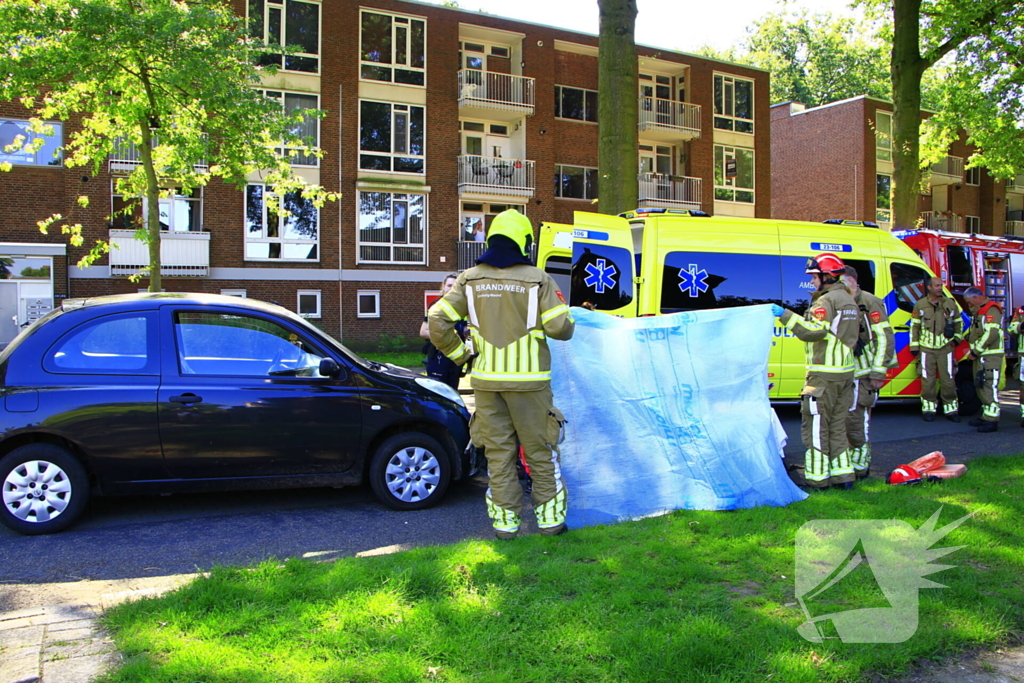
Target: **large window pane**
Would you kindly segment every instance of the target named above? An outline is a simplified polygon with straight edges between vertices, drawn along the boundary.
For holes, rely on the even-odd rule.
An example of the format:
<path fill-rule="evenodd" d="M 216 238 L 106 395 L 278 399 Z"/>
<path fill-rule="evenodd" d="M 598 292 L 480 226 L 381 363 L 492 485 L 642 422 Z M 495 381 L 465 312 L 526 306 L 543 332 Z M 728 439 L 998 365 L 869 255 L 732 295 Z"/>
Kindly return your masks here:
<path fill-rule="evenodd" d="M 425 23 L 422 21 L 413 20 L 411 29 L 412 29 L 410 48 L 410 56 L 409 65 L 416 68 L 425 68 Z"/>
<path fill-rule="evenodd" d="M 388 64 L 392 64 L 392 20 L 391 16 L 367 12 L 362 13 L 362 43 L 361 60 Z"/>
<path fill-rule="evenodd" d="M 740 188 L 754 188 L 754 154 L 753 150 L 745 149 L 736 149 L 737 171 L 737 176 L 735 180 L 735 185 Z"/>
<path fill-rule="evenodd" d="M 299 48 L 301 52 L 312 54 L 318 54 L 319 46 L 319 10 L 318 5 L 294 0 L 288 0 L 286 7 L 287 18 L 286 25 L 285 43 Z"/>
<path fill-rule="evenodd" d="M 582 120 L 584 119 L 584 99 L 582 90 L 571 88 L 560 88 L 561 96 L 561 107 L 559 116 L 563 118 L 568 118 Z"/>
<path fill-rule="evenodd" d="M 49 122 L 45 124 L 52 129 L 52 135 L 45 135 L 34 132 L 28 121 L 8 119 L 0 119 L 0 162 L 6 162 L 17 165 L 40 165 L 59 166 L 62 162 L 61 148 L 62 144 L 62 124 L 58 122 Z M 35 151 L 24 150 L 24 146 L 41 137 L 44 141 L 41 148 Z M 23 148 L 10 151 L 5 151 L 8 146 L 13 145 L 17 139 L 21 142 Z"/>
<path fill-rule="evenodd" d="M 753 119 L 753 105 L 752 98 L 753 82 L 738 80 L 735 84 L 735 117 L 745 119 Z"/>
<path fill-rule="evenodd" d="M 314 204 L 297 193 L 287 193 L 281 203 L 283 208 L 290 212 L 290 215 L 284 217 L 284 231 L 282 236 L 286 239 L 307 239 L 316 240 L 318 232 L 318 211 Z"/>
<path fill-rule="evenodd" d="M 384 103 L 364 101 L 361 104 L 360 149 L 366 151 L 391 152 L 391 105 Z"/>

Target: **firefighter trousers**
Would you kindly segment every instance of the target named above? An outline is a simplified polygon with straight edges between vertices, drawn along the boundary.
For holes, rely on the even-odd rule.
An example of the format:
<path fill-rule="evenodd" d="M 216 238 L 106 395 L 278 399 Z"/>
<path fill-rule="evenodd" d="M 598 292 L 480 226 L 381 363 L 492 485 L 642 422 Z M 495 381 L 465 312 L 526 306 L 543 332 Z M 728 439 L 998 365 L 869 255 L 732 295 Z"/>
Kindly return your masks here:
<path fill-rule="evenodd" d="M 977 394 L 982 404 L 982 410 L 981 419 L 988 422 L 998 422 L 1000 415 L 998 388 L 1001 377 L 1002 355 L 989 355 L 973 361 L 973 369 L 977 384 L 976 385 Z"/>
<path fill-rule="evenodd" d="M 826 488 L 831 485 L 855 481 L 855 475 L 850 459 L 847 431 L 848 414 L 853 404 L 853 379 L 841 380 L 826 380 L 815 378 L 803 389 L 801 399 L 802 427 L 802 437 L 805 448 L 805 479 L 808 486 L 816 488 Z"/>
<path fill-rule="evenodd" d="M 952 349 L 948 346 L 943 349 L 921 349 L 919 356 L 919 373 L 922 379 L 921 400 L 923 413 L 936 413 L 938 408 L 937 400 L 940 393 L 946 415 L 958 412 L 958 404 L 956 388 L 954 377 L 955 369 Z M 939 391 L 935 388 L 938 381 Z"/>
<path fill-rule="evenodd" d="M 475 445 L 484 447 L 488 465 L 489 487 L 486 493 L 487 509 L 496 531 L 517 532 L 521 521 L 523 492 L 517 472 L 518 445 L 522 445 L 532 480 L 532 499 L 539 528 L 556 527 L 565 521 L 567 492 L 560 470 L 558 445 L 560 425 L 554 414 L 551 388 L 535 391 L 506 391 L 498 392 L 475 390 L 476 409 L 471 424 L 471 435 Z"/>
<path fill-rule="evenodd" d="M 866 476 L 870 466 L 871 455 L 870 450 L 870 426 L 871 412 L 877 400 L 878 392 L 873 386 L 869 377 L 855 379 L 853 387 L 854 394 L 852 406 L 847 415 L 847 434 L 849 446 L 850 460 L 856 475 L 861 477 Z"/>

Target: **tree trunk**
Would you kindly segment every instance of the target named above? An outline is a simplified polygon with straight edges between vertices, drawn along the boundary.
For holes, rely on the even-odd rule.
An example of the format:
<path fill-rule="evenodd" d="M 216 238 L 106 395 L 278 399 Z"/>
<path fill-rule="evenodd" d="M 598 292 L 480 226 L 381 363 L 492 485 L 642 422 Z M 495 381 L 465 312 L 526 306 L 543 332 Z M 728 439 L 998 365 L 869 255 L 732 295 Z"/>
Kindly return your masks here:
<path fill-rule="evenodd" d="M 599 124 L 599 209 L 602 213 L 614 215 L 637 208 L 638 192 L 638 106 L 637 61 L 634 36 L 637 8 L 635 0 L 598 0 L 600 21 L 598 66 L 599 70 L 598 120 Z"/>
<path fill-rule="evenodd" d="M 158 292 L 162 291 L 161 260 L 160 252 L 161 240 L 159 213 L 159 186 L 153 162 L 152 147 L 152 134 L 148 118 L 144 117 L 140 123 L 142 137 L 140 149 L 140 153 L 142 164 L 146 178 L 146 209 L 145 224 L 148 237 L 149 261 L 149 292 Z"/>
<path fill-rule="evenodd" d="M 920 110 L 922 77 L 927 65 L 920 51 L 920 10 L 921 0 L 893 0 L 893 44 L 891 60 L 891 72 L 893 91 L 893 159 L 894 167 L 892 208 L 893 212 L 893 228 L 902 230 L 915 228 L 918 220 L 918 204 L 920 192 L 921 174 L 919 153 L 921 118 Z"/>

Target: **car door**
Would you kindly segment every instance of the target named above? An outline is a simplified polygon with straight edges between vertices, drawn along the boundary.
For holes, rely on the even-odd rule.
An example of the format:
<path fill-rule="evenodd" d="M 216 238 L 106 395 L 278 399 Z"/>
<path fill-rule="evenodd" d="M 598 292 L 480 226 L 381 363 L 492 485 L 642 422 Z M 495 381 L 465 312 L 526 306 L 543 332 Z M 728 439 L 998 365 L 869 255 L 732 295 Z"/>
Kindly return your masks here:
<path fill-rule="evenodd" d="M 320 360 L 330 354 L 294 321 L 250 309 L 209 306 L 164 306 L 161 311 L 167 332 L 161 339 L 163 379 L 157 402 L 165 464 L 174 479 L 245 478 L 340 474 L 352 469 L 361 459 L 361 410 L 359 393 L 343 360 L 336 358 L 343 370 L 336 378 L 319 375 Z"/>

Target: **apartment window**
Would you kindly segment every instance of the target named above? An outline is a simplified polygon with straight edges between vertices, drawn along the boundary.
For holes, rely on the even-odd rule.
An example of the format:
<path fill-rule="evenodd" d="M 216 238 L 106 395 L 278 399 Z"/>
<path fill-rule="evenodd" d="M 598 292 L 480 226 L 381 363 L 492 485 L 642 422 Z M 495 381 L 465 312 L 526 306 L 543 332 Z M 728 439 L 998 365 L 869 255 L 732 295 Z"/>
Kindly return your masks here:
<path fill-rule="evenodd" d="M 381 318 L 380 305 L 380 294 L 379 290 L 357 290 L 357 318 Z"/>
<path fill-rule="evenodd" d="M 557 165 L 554 178 L 555 190 L 555 197 L 582 199 L 596 199 L 598 190 L 598 168 L 562 165 Z"/>
<path fill-rule="evenodd" d="M 359 168 L 366 170 L 424 174 L 424 107 L 363 100 L 360 104 L 360 155 Z"/>
<path fill-rule="evenodd" d="M 966 218 L 966 225 L 965 225 L 967 233 L 981 233 L 980 222 L 980 217 L 976 216 L 972 216 L 968 215 Z"/>
<path fill-rule="evenodd" d="M 361 59 L 360 75 L 362 79 L 418 86 L 423 86 L 425 82 L 425 20 L 363 10 L 361 16 Z"/>
<path fill-rule="evenodd" d="M 892 191 L 892 177 L 887 174 L 876 174 L 876 222 L 881 223 L 890 223 L 892 219 L 891 203 Z"/>
<path fill-rule="evenodd" d="M 966 168 L 966 184 L 977 186 L 981 184 L 981 167 Z"/>
<path fill-rule="evenodd" d="M 418 194 L 379 192 L 359 192 L 358 241 L 359 263 L 390 263 L 425 264 L 426 226 L 426 196 Z"/>
<path fill-rule="evenodd" d="M 62 165 L 62 124 L 58 122 L 46 122 L 43 129 L 33 130 L 32 124 L 27 120 L 5 119 L 0 118 L 0 163 L 10 163 L 14 165 L 57 166 Z M 41 137 L 42 143 L 38 149 L 34 148 Z M 20 148 L 7 148 L 20 142 Z"/>
<path fill-rule="evenodd" d="M 224 296 L 232 296 L 240 298 L 247 298 L 247 291 L 244 289 L 221 289 L 220 294 Z"/>
<path fill-rule="evenodd" d="M 469 202 L 463 202 L 461 208 L 461 241 L 485 241 L 490 226 L 496 215 L 506 210 L 513 209 L 525 215 L 526 209 L 524 205 Z"/>
<path fill-rule="evenodd" d="M 246 187 L 245 198 L 246 232 L 245 239 L 245 259 L 251 260 L 317 261 L 319 238 L 318 226 L 319 210 L 299 193 L 287 193 L 280 200 L 280 209 L 287 210 L 288 216 L 281 211 L 271 211 L 267 201 L 269 190 L 262 184 L 251 184 Z"/>
<path fill-rule="evenodd" d="M 317 110 L 319 106 L 319 97 L 314 95 L 273 90 L 264 90 L 264 95 L 270 99 L 278 101 L 286 115 L 292 115 L 298 112 Z M 319 117 L 306 115 L 301 122 L 290 128 L 290 132 L 306 141 L 309 145 L 315 147 L 319 147 Z M 319 159 L 313 154 L 305 154 L 296 150 L 291 152 L 291 148 L 286 148 L 283 152 L 289 155 L 291 164 L 301 166 L 319 166 Z"/>
<path fill-rule="evenodd" d="M 597 122 L 598 110 L 597 91 L 587 90 L 562 86 L 555 86 L 555 116 L 561 118 L 592 122 Z"/>
<path fill-rule="evenodd" d="M 750 149 L 716 145 L 714 149 L 715 159 L 715 200 L 745 203 L 754 203 L 755 199 L 754 190 L 754 173 L 755 169 L 754 150 Z"/>
<path fill-rule="evenodd" d="M 308 318 L 321 318 L 321 290 L 299 290 L 297 293 L 297 311 L 300 316 Z"/>
<path fill-rule="evenodd" d="M 159 218 L 161 230 L 179 232 L 194 232 L 202 230 L 202 187 L 187 191 L 175 187 L 173 190 L 165 190 L 159 200 Z M 116 229 L 140 229 L 145 223 L 145 219 L 148 215 L 146 199 L 129 198 L 117 191 L 116 179 L 112 182 L 111 207 L 111 226 Z"/>
<path fill-rule="evenodd" d="M 892 116 L 890 112 L 876 111 L 875 133 L 876 141 L 876 159 L 879 161 L 892 161 Z"/>
<path fill-rule="evenodd" d="M 715 110 L 714 125 L 716 129 L 730 130 L 742 133 L 753 133 L 753 95 L 754 85 L 753 81 L 725 75 L 718 74 L 714 75 L 714 100 Z"/>
<path fill-rule="evenodd" d="M 260 57 L 260 65 L 274 65 L 287 71 L 314 73 L 319 72 L 320 30 L 320 4 L 298 0 L 249 0 L 248 7 L 250 36 L 273 46 L 289 46 L 297 51 L 292 55 L 265 54 Z"/>

